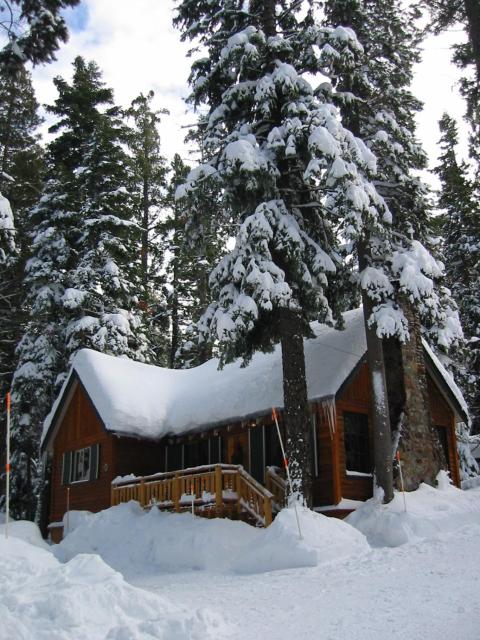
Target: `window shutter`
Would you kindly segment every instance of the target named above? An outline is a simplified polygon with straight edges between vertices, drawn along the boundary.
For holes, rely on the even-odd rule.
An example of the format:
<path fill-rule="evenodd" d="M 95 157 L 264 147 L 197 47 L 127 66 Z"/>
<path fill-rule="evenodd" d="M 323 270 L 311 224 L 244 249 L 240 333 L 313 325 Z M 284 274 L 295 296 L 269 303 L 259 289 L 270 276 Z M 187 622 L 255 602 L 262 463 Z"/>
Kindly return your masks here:
<path fill-rule="evenodd" d="M 72 456 L 72 452 L 66 452 L 63 454 L 62 475 L 62 485 L 66 485 L 70 483 L 71 464 Z"/>
<path fill-rule="evenodd" d="M 95 444 L 90 447 L 91 451 L 90 454 L 90 480 L 94 480 L 98 479 L 99 473 L 99 444 Z"/>

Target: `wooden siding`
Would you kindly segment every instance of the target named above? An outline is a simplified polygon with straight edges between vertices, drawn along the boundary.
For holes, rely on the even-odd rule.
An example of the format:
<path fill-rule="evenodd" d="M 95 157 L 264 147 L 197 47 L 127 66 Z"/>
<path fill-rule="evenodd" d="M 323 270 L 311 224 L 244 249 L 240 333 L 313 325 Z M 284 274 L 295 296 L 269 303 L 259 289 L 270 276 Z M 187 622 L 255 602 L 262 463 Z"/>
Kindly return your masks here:
<path fill-rule="evenodd" d="M 78 383 L 63 417 L 54 441 L 52 473 L 52 486 L 49 522 L 56 522 L 61 521 L 67 507 L 67 488 L 70 488 L 70 510 L 83 510 L 98 511 L 110 506 L 110 484 L 115 475 L 113 459 L 113 446 L 112 435 L 105 431 L 92 404 L 85 392 L 81 384 Z M 68 485 L 62 485 L 63 453 L 87 447 L 94 444 L 99 444 L 99 471 L 97 480 L 73 483 Z"/>
<path fill-rule="evenodd" d="M 455 415 L 433 378 L 427 372 L 427 383 L 431 417 L 433 426 L 446 429 L 446 438 L 448 449 L 448 459 L 447 461 L 451 475 L 452 480 L 456 486 L 460 487 L 461 483 L 459 465 L 458 454 L 456 442 L 456 432 Z"/>
<path fill-rule="evenodd" d="M 317 459 L 318 469 L 318 475 L 314 478 L 313 485 L 313 500 L 315 506 L 331 505 L 335 503 L 334 490 L 334 461 L 332 453 L 333 444 L 331 431 L 328 425 L 327 418 L 320 404 L 316 404 L 313 408 L 316 414 Z"/>
<path fill-rule="evenodd" d="M 117 437 L 113 436 L 113 456 L 115 473 L 114 477 L 132 474 L 140 476 L 152 474 L 165 471 L 165 445 L 161 442 L 141 440 L 135 438 Z"/>
<path fill-rule="evenodd" d="M 111 494 L 111 482 L 116 476 L 129 474 L 144 475 L 164 471 L 165 459 L 165 448 L 163 444 L 134 438 L 118 437 L 105 430 L 89 398 L 81 384 L 77 384 L 60 424 L 54 441 L 52 473 L 52 486 L 49 522 L 60 522 L 67 508 L 67 488 L 70 488 L 70 509 L 97 512 L 110 506 Z M 94 444 L 99 444 L 98 479 L 62 485 L 63 453 L 87 447 Z"/>

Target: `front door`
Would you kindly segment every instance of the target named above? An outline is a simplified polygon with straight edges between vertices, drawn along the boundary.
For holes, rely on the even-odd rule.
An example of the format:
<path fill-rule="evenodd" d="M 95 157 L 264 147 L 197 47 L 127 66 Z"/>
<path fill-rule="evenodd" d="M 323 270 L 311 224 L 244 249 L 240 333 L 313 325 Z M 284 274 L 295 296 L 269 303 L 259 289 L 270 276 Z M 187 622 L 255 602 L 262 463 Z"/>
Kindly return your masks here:
<path fill-rule="evenodd" d="M 242 465 L 249 472 L 249 462 L 248 439 L 248 432 L 246 431 L 241 433 L 227 436 L 226 441 L 226 462 L 229 464 Z"/>

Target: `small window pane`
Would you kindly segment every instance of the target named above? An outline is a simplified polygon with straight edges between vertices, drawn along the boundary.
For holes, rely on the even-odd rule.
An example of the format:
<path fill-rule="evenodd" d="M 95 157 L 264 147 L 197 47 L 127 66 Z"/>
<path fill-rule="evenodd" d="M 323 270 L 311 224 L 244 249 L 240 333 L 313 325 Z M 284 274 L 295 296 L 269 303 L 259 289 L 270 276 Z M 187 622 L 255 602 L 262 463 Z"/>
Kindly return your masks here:
<path fill-rule="evenodd" d="M 369 435 L 368 426 L 368 416 L 364 414 L 348 412 L 344 412 L 343 416 L 344 422 L 344 436 L 346 460 L 346 467 L 347 471 L 354 471 L 364 473 L 371 473 L 372 468 L 370 457 Z"/>

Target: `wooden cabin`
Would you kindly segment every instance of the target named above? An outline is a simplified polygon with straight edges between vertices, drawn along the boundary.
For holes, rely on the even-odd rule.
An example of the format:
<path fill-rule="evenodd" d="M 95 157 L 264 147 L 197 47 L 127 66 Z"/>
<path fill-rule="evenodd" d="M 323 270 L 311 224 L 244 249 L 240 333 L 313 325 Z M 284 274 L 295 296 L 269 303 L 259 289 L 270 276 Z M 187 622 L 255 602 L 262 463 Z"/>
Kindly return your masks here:
<path fill-rule="evenodd" d="M 212 360 L 191 370 L 169 370 L 84 349 L 77 353 L 68 377 L 45 424 L 41 451 L 51 459 L 50 533 L 55 541 L 62 535 L 61 522 L 66 510 L 87 510 L 95 512 L 109 507 L 113 502 L 112 482 L 122 476 L 124 485 L 133 486 L 131 476 L 162 478 L 179 477 L 178 471 L 205 465 L 215 465 L 230 474 L 241 465 L 245 471 L 243 480 L 261 496 L 261 487 L 273 488 L 272 479 L 282 459 L 277 432 L 272 416 L 272 407 L 278 408 L 281 432 L 283 399 L 281 356 L 279 349 L 269 354 L 256 354 L 247 368 L 237 361 L 218 371 L 218 361 Z M 315 508 L 329 512 L 349 505 L 349 501 L 363 501 L 372 496 L 372 437 L 370 415 L 371 398 L 362 311 L 356 310 L 345 314 L 345 330 L 338 331 L 320 324 L 314 325 L 315 338 L 305 341 L 306 370 L 312 417 L 311 446 L 315 474 L 313 491 Z M 439 434 L 453 482 L 460 487 L 455 424 L 466 419 L 463 401 L 456 385 L 426 346 L 426 359 L 431 419 Z"/>

